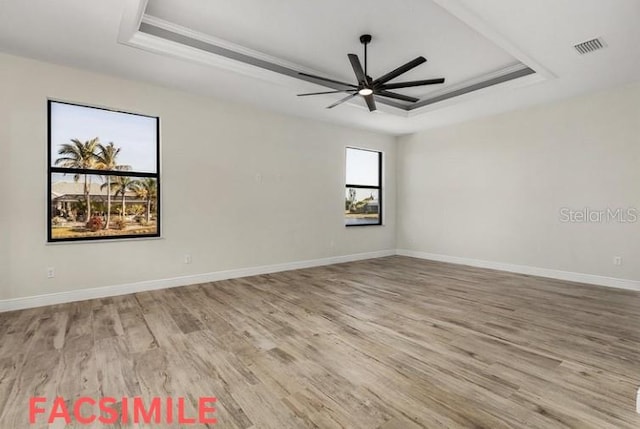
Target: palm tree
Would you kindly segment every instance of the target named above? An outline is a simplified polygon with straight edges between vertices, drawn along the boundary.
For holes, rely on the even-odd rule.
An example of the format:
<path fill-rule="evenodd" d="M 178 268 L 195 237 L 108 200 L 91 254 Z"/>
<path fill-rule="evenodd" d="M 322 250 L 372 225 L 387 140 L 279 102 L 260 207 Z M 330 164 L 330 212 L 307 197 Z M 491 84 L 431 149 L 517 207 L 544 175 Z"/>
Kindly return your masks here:
<path fill-rule="evenodd" d="M 114 143 L 112 141 L 107 145 L 97 144 L 98 153 L 96 155 L 96 165 L 98 169 L 105 170 L 114 170 L 118 168 L 116 161 L 117 157 L 121 150 L 121 148 L 115 147 Z M 104 229 L 108 229 L 110 224 L 111 204 L 111 175 L 105 175 L 102 179 L 107 181 L 101 187 L 101 189 L 107 188 L 107 209 L 106 220 L 104 225 Z"/>
<path fill-rule="evenodd" d="M 136 186 L 137 181 L 132 179 L 131 177 L 121 176 L 117 176 L 111 184 L 111 186 L 115 189 L 114 196 L 122 195 L 122 208 L 121 217 L 123 221 L 126 210 L 126 193 L 129 191 L 134 191 L 137 185 Z"/>
<path fill-rule="evenodd" d="M 148 224 L 151 219 L 151 206 L 152 200 L 155 200 L 157 193 L 157 184 L 156 179 L 152 178 L 145 178 L 137 181 L 134 185 L 135 191 L 139 197 L 143 198 L 146 202 L 146 220 Z"/>
<path fill-rule="evenodd" d="M 63 156 L 55 160 L 55 165 L 59 165 L 65 168 L 87 169 L 91 169 L 95 167 L 96 159 L 96 149 L 99 143 L 98 136 L 84 143 L 77 139 L 71 139 L 72 144 L 66 143 L 61 145 L 58 154 Z M 91 180 L 87 174 L 84 174 L 84 195 L 87 208 L 86 218 L 87 222 L 91 216 L 90 191 Z M 80 175 L 78 174 L 74 174 L 74 181 L 78 182 Z"/>

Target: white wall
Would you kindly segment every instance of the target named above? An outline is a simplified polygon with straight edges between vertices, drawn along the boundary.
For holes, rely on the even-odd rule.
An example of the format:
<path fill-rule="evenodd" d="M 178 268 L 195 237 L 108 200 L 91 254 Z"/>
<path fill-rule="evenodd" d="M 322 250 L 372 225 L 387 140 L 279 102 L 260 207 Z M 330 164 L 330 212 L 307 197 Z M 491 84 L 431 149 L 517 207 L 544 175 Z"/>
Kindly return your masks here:
<path fill-rule="evenodd" d="M 10 83 L 0 87 L 1 131 L 0 155 L 1 235 L 0 259 L 12 269 L 2 266 L 0 278 L 0 299 L 22 297 L 203 273 L 391 249 L 395 248 L 395 145 L 392 137 L 283 116 L 150 85 L 0 54 L 1 81 Z M 47 141 L 46 102 L 48 97 L 63 100 L 161 116 L 163 239 L 117 242 L 46 244 L 46 159 Z M 347 144 L 383 150 L 386 158 L 385 207 L 385 227 L 345 228 L 343 218 L 345 148 Z M 45 279 L 48 266 L 56 267 L 56 279 Z M 192 265 L 183 264 L 184 253 L 192 253 Z M 256 181 L 256 174 L 262 174 L 262 184 Z"/>
<path fill-rule="evenodd" d="M 400 138 L 398 150 L 398 248 L 421 252 L 635 280 L 640 280 L 640 223 L 569 224 L 561 222 L 559 212 L 562 207 L 600 209 L 623 207 L 640 208 L 640 84 L 548 105 Z M 616 254 L 623 257 L 623 267 L 613 266 L 613 258 Z"/>
<path fill-rule="evenodd" d="M 9 227 L 8 223 L 9 207 L 0 197 L 0 300 L 8 296 L 9 284 L 9 273 L 10 269 L 9 260 Z M 9 150 L 8 139 L 10 123 L 7 119 L 7 103 L 0 101 L 0 196 L 6 196 L 10 188 L 8 169 L 9 167 Z M 9 81 L 9 76 L 6 69 L 1 66 L 3 62 L 0 62 L 0 94 L 4 93 Z"/>
<path fill-rule="evenodd" d="M 0 300 L 273 264 L 392 249 L 399 249 L 629 279 L 640 280 L 640 224 L 570 224 L 560 222 L 559 208 L 640 207 L 640 84 L 607 92 L 399 138 L 397 151 L 392 137 L 293 118 L 145 84 L 0 54 L 0 289 Z M 46 245 L 46 101 L 47 97 L 161 116 L 162 131 L 163 239 L 153 240 Z M 385 227 L 349 228 L 343 227 L 344 148 L 349 145 L 385 150 Z M 45 279 L 48 266 L 56 267 L 56 279 Z M 611 263 L 615 254 L 624 257 L 620 268 Z M 396 235 L 396 166 L 399 216 Z M 193 255 L 192 265 L 182 264 L 185 252 Z M 255 206 L 262 207 L 258 218 L 249 214 Z M 255 181 L 256 174 L 262 174 L 262 184 Z"/>

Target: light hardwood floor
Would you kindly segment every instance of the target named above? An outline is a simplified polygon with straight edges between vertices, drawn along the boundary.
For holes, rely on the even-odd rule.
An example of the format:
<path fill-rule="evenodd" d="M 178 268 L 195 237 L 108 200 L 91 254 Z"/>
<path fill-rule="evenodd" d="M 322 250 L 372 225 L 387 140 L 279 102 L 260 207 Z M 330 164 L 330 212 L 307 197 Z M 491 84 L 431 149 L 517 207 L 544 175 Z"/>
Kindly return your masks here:
<path fill-rule="evenodd" d="M 640 428 L 640 415 L 635 414 L 635 395 L 640 382 L 640 293 L 597 287 L 401 257 L 391 257 L 372 260 L 0 314 L 0 428 L 46 427 L 26 424 L 29 396 L 97 397 L 214 396 L 218 397 L 217 428 L 376 428 L 387 429 L 440 428 Z"/>

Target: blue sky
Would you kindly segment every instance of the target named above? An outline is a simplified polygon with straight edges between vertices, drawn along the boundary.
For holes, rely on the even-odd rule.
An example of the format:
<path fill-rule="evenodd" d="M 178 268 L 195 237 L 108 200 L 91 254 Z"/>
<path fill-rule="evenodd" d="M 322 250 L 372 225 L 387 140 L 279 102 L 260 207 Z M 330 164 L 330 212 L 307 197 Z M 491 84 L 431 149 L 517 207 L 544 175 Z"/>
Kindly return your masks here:
<path fill-rule="evenodd" d="M 70 143 L 71 139 L 76 138 L 83 142 L 98 137 L 103 145 L 113 142 L 116 147 L 122 148 L 118 157 L 118 163 L 122 165 L 130 165 L 134 171 L 145 172 L 156 172 L 156 119 L 143 116 L 53 102 L 51 108 L 51 130 L 52 164 L 59 157 L 58 152 L 61 145 L 65 143 Z"/>

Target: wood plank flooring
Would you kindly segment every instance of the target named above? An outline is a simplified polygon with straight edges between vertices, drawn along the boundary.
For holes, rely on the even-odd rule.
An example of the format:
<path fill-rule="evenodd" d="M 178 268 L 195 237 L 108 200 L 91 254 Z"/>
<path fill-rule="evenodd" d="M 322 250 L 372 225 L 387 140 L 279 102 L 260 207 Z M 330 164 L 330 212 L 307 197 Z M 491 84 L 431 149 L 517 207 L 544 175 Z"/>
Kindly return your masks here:
<path fill-rule="evenodd" d="M 0 314 L 0 428 L 48 427 L 40 415 L 38 425 L 28 426 L 28 400 L 29 396 L 64 397 L 69 400 L 82 396 L 188 397 L 187 412 L 193 414 L 198 396 L 217 396 L 217 428 L 371 428 L 390 429 L 435 428 L 640 428 L 640 415 L 635 414 L 635 395 L 640 383 L 640 293 L 598 287 L 400 257 L 378 259 Z"/>

